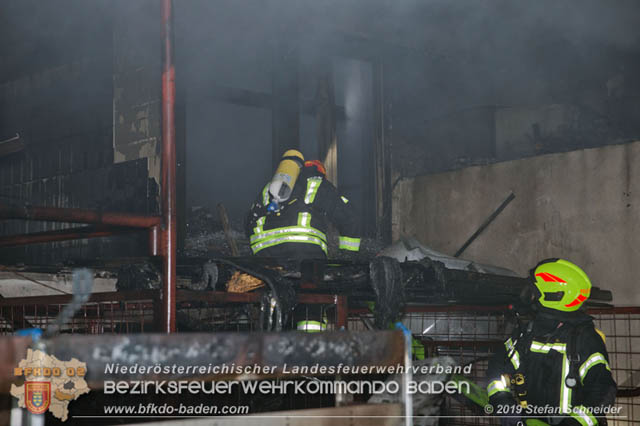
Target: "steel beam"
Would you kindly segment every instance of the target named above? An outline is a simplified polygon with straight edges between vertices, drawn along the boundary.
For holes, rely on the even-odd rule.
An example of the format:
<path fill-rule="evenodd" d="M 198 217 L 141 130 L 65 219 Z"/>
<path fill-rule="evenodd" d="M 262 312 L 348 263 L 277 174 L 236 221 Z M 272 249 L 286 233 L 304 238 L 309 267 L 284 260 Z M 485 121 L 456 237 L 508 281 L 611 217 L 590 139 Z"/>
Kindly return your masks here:
<path fill-rule="evenodd" d="M 391 151 L 392 140 L 391 135 L 391 98 L 387 87 L 385 71 L 386 67 L 383 61 L 377 60 L 373 62 L 374 130 L 375 192 L 375 217 L 376 237 L 386 245 L 391 244 L 392 240 L 392 199 L 393 187 L 391 183 L 392 168 Z"/>
<path fill-rule="evenodd" d="M 34 233 L 16 235 L 12 235 L 0 237 L 0 247 L 6 247 L 58 241 L 63 241 L 111 236 L 140 230 L 139 228 L 127 227 L 86 226 L 85 227 L 71 228 L 59 230 Z"/>
<path fill-rule="evenodd" d="M 197 291 L 180 289 L 176 293 L 176 301 L 185 303 L 192 302 L 208 302 L 213 304 L 240 303 L 259 303 L 263 292 L 237 293 L 232 293 L 217 291 Z M 138 291 L 108 292 L 94 293 L 90 296 L 89 303 L 127 302 L 140 301 L 151 301 L 157 298 L 158 294 L 153 290 L 140 290 Z M 47 295 L 43 296 L 13 297 L 0 299 L 0 307 L 33 305 L 57 305 L 66 304 L 71 301 L 72 295 Z M 297 302 L 303 304 L 330 304 L 341 303 L 341 298 L 347 297 L 329 294 L 306 294 L 302 293 L 297 295 Z"/>
<path fill-rule="evenodd" d="M 13 206 L 0 203 L 0 219 L 21 219 L 39 221 L 47 221 L 73 223 L 78 223 L 145 228 L 151 227 L 161 222 L 161 217 L 157 216 L 132 214 L 115 212 L 103 212 L 85 209 L 29 206 L 27 205 Z"/>
<path fill-rule="evenodd" d="M 110 292 L 92 293 L 89 299 L 88 303 L 130 302 L 139 301 L 154 300 L 158 295 L 156 291 L 152 290 L 139 290 L 141 291 L 119 292 Z M 18 297 L 4 298 L 0 299 L 0 307 L 19 306 L 54 305 L 70 304 L 72 297 L 69 293 L 64 295 L 31 296 L 23 297 Z"/>
<path fill-rule="evenodd" d="M 336 324 L 338 328 L 343 328 L 346 330 L 348 327 L 348 315 L 349 311 L 348 306 L 348 297 L 345 295 L 336 295 L 335 300 L 337 313 L 336 320 Z"/>
<path fill-rule="evenodd" d="M 176 262 L 177 240 L 176 201 L 176 157 L 175 134 L 175 71 L 173 59 L 173 33 L 172 0 L 162 0 L 162 35 L 163 39 L 162 76 L 162 180 L 161 178 L 163 227 L 161 231 L 161 253 L 163 260 L 163 311 L 162 330 L 168 333 L 176 332 L 176 315 L 175 311 L 176 297 Z"/>

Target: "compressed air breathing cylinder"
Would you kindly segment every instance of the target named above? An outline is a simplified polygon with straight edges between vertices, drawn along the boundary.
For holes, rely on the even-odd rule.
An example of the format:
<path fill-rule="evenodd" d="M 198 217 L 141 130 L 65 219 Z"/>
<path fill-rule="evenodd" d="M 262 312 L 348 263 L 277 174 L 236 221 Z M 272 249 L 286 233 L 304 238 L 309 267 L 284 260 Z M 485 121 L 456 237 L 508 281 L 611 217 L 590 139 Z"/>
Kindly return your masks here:
<path fill-rule="evenodd" d="M 280 203 L 287 201 L 291 195 L 293 189 L 302 167 L 304 163 L 304 157 L 298 150 L 287 150 L 283 155 L 282 159 L 278 166 L 269 186 L 269 191 L 275 202 Z"/>

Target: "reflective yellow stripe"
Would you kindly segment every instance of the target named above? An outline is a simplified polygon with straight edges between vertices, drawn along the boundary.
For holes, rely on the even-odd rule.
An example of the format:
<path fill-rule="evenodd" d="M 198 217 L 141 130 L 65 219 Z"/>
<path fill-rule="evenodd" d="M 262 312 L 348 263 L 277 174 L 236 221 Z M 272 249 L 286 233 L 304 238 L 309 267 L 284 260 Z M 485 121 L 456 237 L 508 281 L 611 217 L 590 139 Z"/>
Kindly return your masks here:
<path fill-rule="evenodd" d="M 269 203 L 269 194 L 268 190 L 270 183 L 270 182 L 266 184 L 262 192 L 262 198 L 263 206 L 266 207 Z"/>
<path fill-rule="evenodd" d="M 339 238 L 339 249 L 354 251 L 359 251 L 360 245 L 360 238 L 353 238 L 341 236 Z"/>
<path fill-rule="evenodd" d="M 509 338 L 504 344 L 507 351 L 508 352 L 510 352 L 513 348 L 513 343 L 511 338 Z"/>
<path fill-rule="evenodd" d="M 530 349 L 533 352 L 544 353 L 548 353 L 552 349 L 558 352 L 562 353 L 566 353 L 566 344 L 562 343 L 543 343 L 535 341 L 532 341 Z"/>
<path fill-rule="evenodd" d="M 569 415 L 583 426 L 597 426 L 598 422 L 596 418 L 592 415 L 586 407 L 582 406 L 576 406 Z"/>
<path fill-rule="evenodd" d="M 263 226 L 267 217 L 263 216 L 256 221 L 256 225 L 257 225 L 254 229 L 254 234 L 259 234 L 263 232 Z"/>
<path fill-rule="evenodd" d="M 515 349 L 515 345 L 511 338 L 504 342 L 504 344 L 507 352 L 507 356 L 516 370 L 519 368 L 520 364 L 520 359 L 518 351 Z"/>
<path fill-rule="evenodd" d="M 317 192 L 322 181 L 322 177 L 311 177 L 307 179 L 307 188 L 304 200 L 305 204 L 310 204 L 314 202 Z"/>
<path fill-rule="evenodd" d="M 518 369 L 520 365 L 520 361 L 519 354 L 517 350 L 514 350 L 512 354 L 510 356 L 511 362 L 516 370 Z"/>
<path fill-rule="evenodd" d="M 310 225 L 311 218 L 311 214 L 307 212 L 300 212 L 298 215 L 298 226 L 307 227 L 311 226 Z"/>
<path fill-rule="evenodd" d="M 532 341 L 530 348 L 531 352 L 544 353 L 549 353 L 552 349 L 562 354 L 562 367 L 560 397 L 560 406 L 563 413 L 566 414 L 570 412 L 571 408 L 572 389 L 566 385 L 566 379 L 569 373 L 570 367 L 570 363 L 566 353 L 566 343 L 543 343 L 535 341 Z"/>
<path fill-rule="evenodd" d="M 568 358 L 564 352 L 562 360 L 563 366 L 561 378 L 560 406 L 563 414 L 568 414 L 571 409 L 571 399 L 572 389 L 566 385 L 566 379 L 569 373 L 570 367 L 570 363 Z"/>
<path fill-rule="evenodd" d="M 509 389 L 504 378 L 500 378 L 502 379 L 495 380 L 489 383 L 487 387 L 488 396 L 490 397 L 495 394 L 499 392 L 507 392 L 510 390 Z"/>
<path fill-rule="evenodd" d="M 297 330 L 308 332 L 313 332 L 322 331 L 326 330 L 327 326 L 326 324 L 318 321 L 306 320 L 304 321 L 299 321 L 297 324 Z"/>
<path fill-rule="evenodd" d="M 316 237 L 326 242 L 326 235 L 322 232 L 312 227 L 308 227 L 290 226 L 291 227 L 286 227 L 270 229 L 253 235 L 250 238 L 250 244 L 254 244 L 270 238 L 289 234 L 296 235 L 308 235 Z"/>
<path fill-rule="evenodd" d="M 260 250 L 280 244 L 285 243 L 305 243 L 314 244 L 320 246 L 326 255 L 327 253 L 327 246 L 325 242 L 318 238 L 312 236 L 296 235 L 286 235 L 281 237 L 268 239 L 258 243 L 251 246 L 251 248 L 254 254 L 259 252 Z"/>
<path fill-rule="evenodd" d="M 584 363 L 580 366 L 579 371 L 581 382 L 583 382 L 589 371 L 592 367 L 598 364 L 604 364 L 607 369 L 610 370 L 608 363 L 604 355 L 598 352 L 593 354 L 587 358 Z"/>
<path fill-rule="evenodd" d="M 341 201 L 342 199 L 343 203 L 347 204 L 349 201 L 346 197 L 342 196 L 341 197 Z"/>

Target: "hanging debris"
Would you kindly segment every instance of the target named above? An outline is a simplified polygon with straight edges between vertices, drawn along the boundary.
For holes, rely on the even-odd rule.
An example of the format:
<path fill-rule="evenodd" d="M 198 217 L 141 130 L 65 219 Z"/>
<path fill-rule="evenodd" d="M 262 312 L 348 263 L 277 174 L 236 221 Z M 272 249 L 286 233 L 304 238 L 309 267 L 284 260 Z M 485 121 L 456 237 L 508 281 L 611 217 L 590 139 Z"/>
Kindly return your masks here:
<path fill-rule="evenodd" d="M 201 291 L 210 289 L 215 291 L 219 278 L 219 270 L 217 264 L 212 261 L 206 261 L 199 266 L 195 266 L 190 280 L 187 280 L 183 285 L 191 290 Z"/>
<path fill-rule="evenodd" d="M 402 277 L 402 271 L 398 261 L 389 257 L 380 256 L 373 259 L 369 265 L 371 282 L 376 298 L 376 302 L 374 311 L 375 325 L 377 329 L 387 329 L 390 323 L 398 321 L 403 314 L 405 301 L 404 284 Z"/>

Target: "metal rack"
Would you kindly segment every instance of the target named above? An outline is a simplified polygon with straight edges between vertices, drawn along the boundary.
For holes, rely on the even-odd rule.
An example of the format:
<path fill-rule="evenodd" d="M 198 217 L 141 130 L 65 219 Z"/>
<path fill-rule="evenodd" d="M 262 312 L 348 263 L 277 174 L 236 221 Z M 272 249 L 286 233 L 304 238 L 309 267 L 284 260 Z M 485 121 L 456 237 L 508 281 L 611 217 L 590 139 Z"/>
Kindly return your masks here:
<path fill-rule="evenodd" d="M 148 230 L 150 255 L 162 257 L 163 292 L 161 317 L 156 318 L 156 323 L 162 326 L 162 331 L 169 333 L 176 331 L 175 321 L 176 315 L 176 263 L 177 241 L 176 202 L 177 198 L 176 183 L 175 98 L 175 70 L 173 58 L 173 13 L 171 0 L 162 0 L 161 6 L 162 16 L 162 81 L 158 82 L 162 90 L 162 150 L 161 215 L 142 215 L 81 209 L 34 206 L 27 205 L 15 206 L 0 204 L 0 220 L 13 219 L 85 224 L 89 226 L 68 229 L 0 237 L 0 247 L 48 242 L 101 237 L 132 232 L 141 229 Z"/>
<path fill-rule="evenodd" d="M 408 306 L 403 323 L 424 346 L 426 356 L 450 356 L 461 364 L 473 363 L 471 379 L 483 386 L 488 359 L 503 342 L 515 326 L 514 317 L 506 306 Z M 625 425 L 640 424 L 640 389 L 637 384 L 640 377 L 640 307 L 591 308 L 588 313 L 594 317 L 596 326 L 605 333 L 611 368 L 619 388 L 617 404 L 622 407 L 624 419 L 616 419 L 612 424 Z M 162 317 L 159 292 L 151 291 L 95 293 L 84 307 L 61 331 L 66 334 L 122 334 L 158 331 L 158 318 Z M 177 327 L 178 331 L 240 332 L 257 330 L 255 317 L 252 313 L 259 305 L 261 296 L 260 292 L 240 293 L 178 290 L 177 295 Z M 55 296 L 0 299 L 0 334 L 11 334 L 17 329 L 31 327 L 46 327 L 69 300 L 70 296 Z M 367 331 L 372 323 L 373 315 L 366 309 L 350 309 L 345 295 L 300 293 L 297 303 L 305 308 L 320 305 L 327 314 L 328 330 Z M 447 400 L 445 410 L 449 416 L 477 416 L 473 412 L 452 400 Z M 492 424 L 493 419 L 482 417 L 447 418 L 447 424 Z M 284 328 L 295 329 L 294 322 Z M 199 325 L 195 329 L 189 326 L 190 322 Z"/>
<path fill-rule="evenodd" d="M 62 333 L 77 334 L 122 334 L 161 331 L 158 326 L 158 320 L 162 317 L 160 295 L 158 291 L 147 291 L 94 293 L 83 307 L 62 330 Z M 176 295 L 177 331 L 256 331 L 256 322 L 250 311 L 260 305 L 261 293 L 231 293 L 212 291 L 199 291 L 179 290 Z M 27 328 L 46 328 L 70 300 L 72 296 L 62 295 L 0 299 L 0 334 L 11 334 L 17 330 Z M 327 314 L 328 330 L 338 330 L 347 326 L 347 313 L 346 296 L 327 294 L 299 294 L 298 303 L 303 306 L 322 305 Z M 295 328 L 290 321 L 289 329 Z"/>

